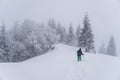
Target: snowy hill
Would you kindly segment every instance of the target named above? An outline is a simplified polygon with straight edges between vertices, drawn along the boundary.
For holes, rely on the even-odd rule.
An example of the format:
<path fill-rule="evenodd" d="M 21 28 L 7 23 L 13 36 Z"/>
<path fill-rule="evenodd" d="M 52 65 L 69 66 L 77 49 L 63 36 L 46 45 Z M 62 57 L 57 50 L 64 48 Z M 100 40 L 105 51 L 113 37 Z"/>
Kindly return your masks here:
<path fill-rule="evenodd" d="M 36 57 L 32 59 L 28 60 L 24 62 L 18 63 L 5 63 L 7 64 L 1 63 L 0 66 L 0 80 L 119 80 L 120 78 L 120 59 L 115 57 L 98 54 L 94 54 L 86 53 L 85 54 L 83 58 L 83 61 L 79 62 L 77 62 L 76 57 L 76 52 L 77 48 L 76 48 L 62 44 L 57 44 L 59 45 L 55 45 L 55 49 L 53 51 L 49 51 L 48 53 L 38 57 Z"/>

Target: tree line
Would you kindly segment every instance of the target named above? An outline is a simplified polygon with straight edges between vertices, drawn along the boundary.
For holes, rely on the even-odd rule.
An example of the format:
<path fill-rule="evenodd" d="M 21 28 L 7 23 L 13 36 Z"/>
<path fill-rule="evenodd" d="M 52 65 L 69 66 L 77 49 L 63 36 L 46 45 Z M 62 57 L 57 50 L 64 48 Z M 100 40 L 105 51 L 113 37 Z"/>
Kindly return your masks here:
<path fill-rule="evenodd" d="M 83 26 L 81 27 L 79 24 L 76 30 L 74 30 L 74 28 L 72 24 L 70 24 L 68 30 L 66 30 L 65 26 L 61 25 L 61 23 L 57 23 L 54 19 L 49 19 L 48 24 L 38 23 L 37 23 L 32 20 L 27 20 L 27 19 L 20 23 L 21 22 L 15 22 L 13 27 L 9 30 L 6 30 L 6 25 L 5 27 L 4 21 L 0 29 L 0 62 L 18 62 L 23 61 L 36 56 L 41 55 L 45 53 L 50 50 L 54 49 L 53 44 L 62 43 L 72 46 L 81 47 L 85 52 L 89 52 L 96 53 L 94 43 L 95 42 L 93 33 L 88 15 L 85 15 L 83 22 Z"/>

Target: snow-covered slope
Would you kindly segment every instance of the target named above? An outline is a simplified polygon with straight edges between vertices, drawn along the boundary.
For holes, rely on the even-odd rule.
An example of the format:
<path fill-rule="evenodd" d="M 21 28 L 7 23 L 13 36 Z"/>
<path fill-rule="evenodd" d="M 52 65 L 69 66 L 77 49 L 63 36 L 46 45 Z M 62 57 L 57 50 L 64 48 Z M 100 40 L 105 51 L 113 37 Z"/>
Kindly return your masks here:
<path fill-rule="evenodd" d="M 46 54 L 42 55 L 38 57 L 33 58 L 24 62 L 18 63 L 1 63 L 0 66 L 0 80 L 120 80 L 120 59 L 115 57 L 104 55 L 99 54 L 95 54 L 85 53 L 86 54 L 82 57 L 83 59 L 83 61 L 79 62 L 77 62 L 76 57 L 76 52 L 77 48 L 76 48 L 62 44 L 57 44 L 56 46 L 55 44 L 55 49 L 52 51 L 50 51 Z"/>

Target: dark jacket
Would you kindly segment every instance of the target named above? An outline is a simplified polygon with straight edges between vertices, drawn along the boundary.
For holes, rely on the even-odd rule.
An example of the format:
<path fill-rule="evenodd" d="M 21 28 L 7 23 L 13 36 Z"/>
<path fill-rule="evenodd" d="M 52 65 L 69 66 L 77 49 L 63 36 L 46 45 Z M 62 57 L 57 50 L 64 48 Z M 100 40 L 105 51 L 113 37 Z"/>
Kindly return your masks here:
<path fill-rule="evenodd" d="M 81 47 L 77 52 L 77 56 L 85 55 L 82 53 Z"/>

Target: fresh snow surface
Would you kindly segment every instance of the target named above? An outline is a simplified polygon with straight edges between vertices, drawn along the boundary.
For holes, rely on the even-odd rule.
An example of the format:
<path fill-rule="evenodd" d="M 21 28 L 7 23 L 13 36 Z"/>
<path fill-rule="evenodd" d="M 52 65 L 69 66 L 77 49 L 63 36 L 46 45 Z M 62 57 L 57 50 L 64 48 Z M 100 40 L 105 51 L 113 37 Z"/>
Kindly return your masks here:
<path fill-rule="evenodd" d="M 99 54 L 84 53 L 84 56 L 82 56 L 82 60 L 81 62 L 77 62 L 76 56 L 76 52 L 78 48 L 73 47 L 62 44 L 53 45 L 55 46 L 55 49 L 45 54 L 28 60 L 23 62 L 17 63 L 1 63 L 0 66 L 0 80 L 120 80 L 120 59 L 117 57 L 115 57 Z"/>

